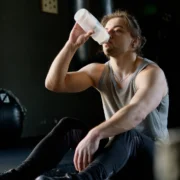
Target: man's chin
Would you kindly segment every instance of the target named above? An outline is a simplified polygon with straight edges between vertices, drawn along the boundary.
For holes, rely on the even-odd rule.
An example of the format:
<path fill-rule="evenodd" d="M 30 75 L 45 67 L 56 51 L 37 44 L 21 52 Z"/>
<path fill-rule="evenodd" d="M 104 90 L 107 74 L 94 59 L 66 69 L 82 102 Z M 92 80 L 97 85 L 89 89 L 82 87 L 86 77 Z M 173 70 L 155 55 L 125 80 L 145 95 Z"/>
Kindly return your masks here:
<path fill-rule="evenodd" d="M 111 50 L 107 50 L 103 52 L 105 53 L 104 54 L 108 57 L 112 55 L 112 51 Z"/>

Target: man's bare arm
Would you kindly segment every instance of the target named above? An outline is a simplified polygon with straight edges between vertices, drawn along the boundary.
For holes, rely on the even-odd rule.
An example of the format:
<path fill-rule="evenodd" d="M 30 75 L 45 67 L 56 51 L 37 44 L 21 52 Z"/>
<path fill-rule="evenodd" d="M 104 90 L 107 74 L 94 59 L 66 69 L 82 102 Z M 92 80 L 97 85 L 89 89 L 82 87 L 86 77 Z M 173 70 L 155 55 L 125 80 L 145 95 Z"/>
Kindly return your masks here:
<path fill-rule="evenodd" d="M 69 66 L 70 63 L 74 55 L 79 47 L 87 41 L 90 36 L 90 35 L 94 32 L 90 31 L 87 33 L 76 23 L 73 28 L 70 34 L 68 41 L 56 57 L 52 63 L 46 78 L 45 83 L 46 88 L 52 91 L 59 92 L 78 92 L 83 90 L 86 89 L 92 85 L 92 81 L 91 79 L 86 72 L 86 70 L 84 69 L 77 72 L 71 72 L 73 73 L 68 72 Z"/>

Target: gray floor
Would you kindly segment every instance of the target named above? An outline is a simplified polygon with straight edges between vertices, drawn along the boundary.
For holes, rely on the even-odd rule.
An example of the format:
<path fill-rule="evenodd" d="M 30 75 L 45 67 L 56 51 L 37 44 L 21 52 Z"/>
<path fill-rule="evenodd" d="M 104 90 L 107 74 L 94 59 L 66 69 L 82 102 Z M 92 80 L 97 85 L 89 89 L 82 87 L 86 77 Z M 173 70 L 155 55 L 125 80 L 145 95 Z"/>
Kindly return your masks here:
<path fill-rule="evenodd" d="M 7 170 L 15 167 L 21 163 L 28 155 L 31 152 L 32 148 L 26 148 L 28 147 L 24 148 L 16 148 L 18 147 L 14 148 L 0 149 L 0 172 L 3 172 Z"/>
<path fill-rule="evenodd" d="M 6 148 L 0 149 L 0 173 L 1 173 L 10 169 L 13 168 L 17 167 L 21 162 L 26 159 L 32 150 L 34 146 L 29 147 L 25 146 L 27 147 L 20 146 L 22 147 L 16 147 Z M 65 163 L 66 164 L 70 162 L 72 162 L 73 153 L 70 150 L 65 156 L 60 163 L 61 164 Z"/>

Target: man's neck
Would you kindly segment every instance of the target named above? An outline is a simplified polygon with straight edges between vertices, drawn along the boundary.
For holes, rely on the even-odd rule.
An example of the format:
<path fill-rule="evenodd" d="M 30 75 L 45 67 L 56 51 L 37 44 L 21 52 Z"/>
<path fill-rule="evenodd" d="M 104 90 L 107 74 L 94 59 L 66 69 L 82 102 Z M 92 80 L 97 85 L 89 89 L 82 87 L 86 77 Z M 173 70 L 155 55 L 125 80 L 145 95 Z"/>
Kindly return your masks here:
<path fill-rule="evenodd" d="M 121 75 L 122 76 L 124 76 L 134 71 L 134 66 L 135 68 L 136 61 L 138 57 L 136 53 L 133 53 L 129 54 L 124 54 L 120 55 L 117 57 L 110 57 L 110 62 L 111 66 L 113 69 L 113 71 Z"/>

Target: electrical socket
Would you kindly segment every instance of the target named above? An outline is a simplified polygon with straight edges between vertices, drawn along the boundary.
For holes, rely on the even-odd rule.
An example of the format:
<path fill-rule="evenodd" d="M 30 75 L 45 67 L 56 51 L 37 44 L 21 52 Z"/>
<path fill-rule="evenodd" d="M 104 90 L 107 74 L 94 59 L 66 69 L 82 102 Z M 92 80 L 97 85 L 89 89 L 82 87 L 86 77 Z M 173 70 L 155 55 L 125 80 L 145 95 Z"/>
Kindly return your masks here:
<path fill-rule="evenodd" d="M 58 14 L 58 0 L 41 0 L 42 7 L 42 11 L 45 12 L 49 13 Z"/>

